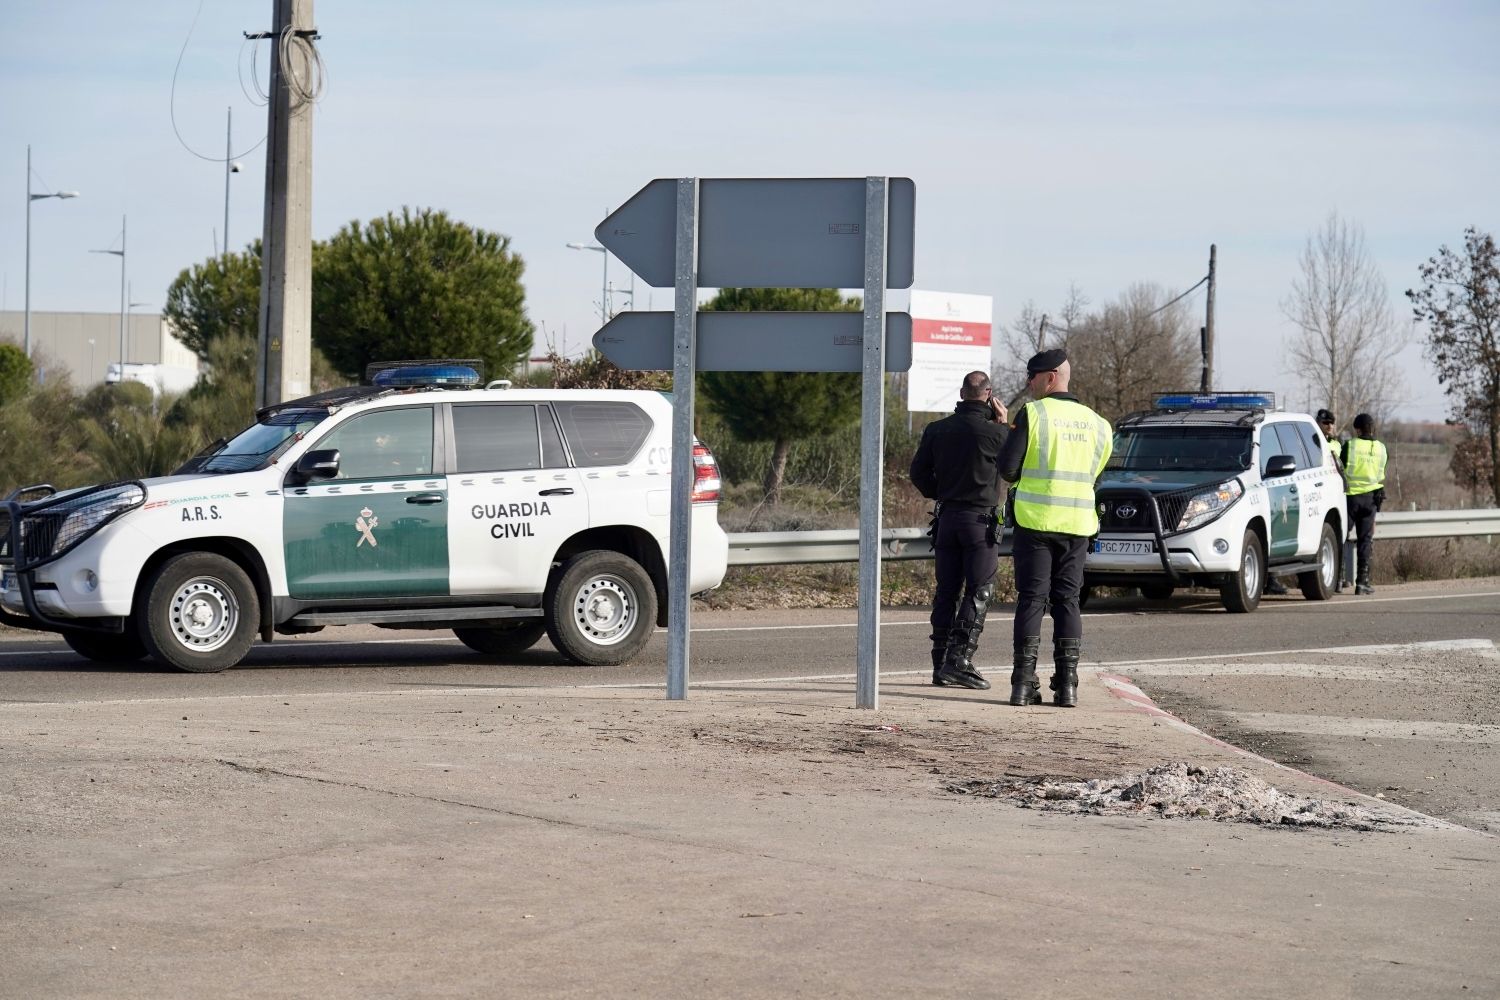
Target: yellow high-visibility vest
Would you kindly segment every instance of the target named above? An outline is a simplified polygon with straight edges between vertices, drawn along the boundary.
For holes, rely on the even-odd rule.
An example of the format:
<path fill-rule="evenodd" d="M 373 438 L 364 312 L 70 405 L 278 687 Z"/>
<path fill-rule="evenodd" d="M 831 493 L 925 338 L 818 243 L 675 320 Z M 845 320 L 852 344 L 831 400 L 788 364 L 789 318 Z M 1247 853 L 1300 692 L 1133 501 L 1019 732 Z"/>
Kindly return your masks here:
<path fill-rule="evenodd" d="M 1112 428 L 1105 419 L 1080 402 L 1046 397 L 1026 405 L 1028 444 L 1014 499 L 1014 514 L 1017 525 L 1032 530 L 1088 537 L 1099 531 L 1094 484 L 1112 452 Z"/>
<path fill-rule="evenodd" d="M 1383 487 L 1387 460 L 1386 446 L 1378 440 L 1355 437 L 1346 443 L 1348 459 L 1345 466 L 1348 495 L 1354 496 L 1372 492 Z"/>

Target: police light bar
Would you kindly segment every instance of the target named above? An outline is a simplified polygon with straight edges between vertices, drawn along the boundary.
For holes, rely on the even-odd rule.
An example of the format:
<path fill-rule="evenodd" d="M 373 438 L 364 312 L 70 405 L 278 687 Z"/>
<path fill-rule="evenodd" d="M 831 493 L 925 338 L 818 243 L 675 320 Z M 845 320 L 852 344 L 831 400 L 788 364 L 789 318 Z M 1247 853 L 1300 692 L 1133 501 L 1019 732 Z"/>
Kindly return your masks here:
<path fill-rule="evenodd" d="M 454 387 L 477 387 L 481 382 L 481 377 L 474 368 L 461 365 L 431 364 L 388 368 L 374 374 L 373 383 L 376 387 L 397 388 L 433 386 Z"/>
<path fill-rule="evenodd" d="M 1274 393 L 1259 391 L 1239 391 L 1215 393 L 1192 393 L 1184 392 L 1159 394 L 1153 397 L 1153 408 L 1163 410 L 1199 410 L 1254 409 L 1274 410 L 1276 406 Z"/>

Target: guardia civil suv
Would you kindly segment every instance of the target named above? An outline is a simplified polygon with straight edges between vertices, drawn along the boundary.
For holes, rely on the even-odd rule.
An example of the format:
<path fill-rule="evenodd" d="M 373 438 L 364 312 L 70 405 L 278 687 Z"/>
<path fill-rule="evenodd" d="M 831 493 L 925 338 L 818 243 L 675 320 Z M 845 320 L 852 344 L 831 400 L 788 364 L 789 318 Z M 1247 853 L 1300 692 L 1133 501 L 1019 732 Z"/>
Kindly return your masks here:
<path fill-rule="evenodd" d="M 510 389 L 504 382 L 480 390 L 475 372 L 450 366 L 400 366 L 374 376 L 376 384 L 334 390 L 265 408 L 247 430 L 206 450 L 172 476 L 58 492 L 44 486 L 19 490 L 0 506 L 0 622 L 59 633 L 76 652 L 90 659 L 116 661 L 150 657 L 183 670 L 208 673 L 237 665 L 254 641 L 346 624 L 452 631 L 475 651 L 497 655 L 525 650 L 546 636 L 569 661 L 597 665 L 625 662 L 639 651 L 666 616 L 672 405 L 665 395 L 651 391 Z M 717 587 L 726 571 L 728 539 L 716 520 L 720 473 L 708 448 L 694 444 L 690 586 L 693 593 Z"/>
<path fill-rule="evenodd" d="M 1158 395 L 1151 410 L 1128 415 L 1117 423 L 1113 454 L 1096 487 L 1101 530 L 1085 564 L 1085 586 L 1137 586 L 1147 598 L 1168 598 L 1176 588 L 1191 585 L 1217 587 L 1229 612 L 1250 612 L 1259 605 L 1268 576 L 1293 576 L 1306 599 L 1326 600 L 1335 586 L 1347 520 L 1343 481 L 1328 455 L 1323 436 L 1310 415 L 1278 411 L 1272 393 L 1172 394 Z"/>

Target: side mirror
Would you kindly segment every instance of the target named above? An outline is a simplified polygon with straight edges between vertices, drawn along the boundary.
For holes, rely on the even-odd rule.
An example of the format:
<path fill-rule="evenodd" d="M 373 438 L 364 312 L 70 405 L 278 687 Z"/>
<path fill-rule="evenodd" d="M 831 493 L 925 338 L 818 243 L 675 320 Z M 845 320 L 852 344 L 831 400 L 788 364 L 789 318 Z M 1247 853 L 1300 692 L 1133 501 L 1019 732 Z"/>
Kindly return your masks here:
<path fill-rule="evenodd" d="M 333 478 L 339 473 L 341 455 L 338 449 L 308 451 L 300 458 L 293 470 L 291 478 L 298 483 L 302 483 Z"/>
<path fill-rule="evenodd" d="M 1289 475 L 1296 471 L 1296 463 L 1293 457 L 1289 455 L 1276 455 L 1269 460 L 1264 478 L 1274 478 Z"/>

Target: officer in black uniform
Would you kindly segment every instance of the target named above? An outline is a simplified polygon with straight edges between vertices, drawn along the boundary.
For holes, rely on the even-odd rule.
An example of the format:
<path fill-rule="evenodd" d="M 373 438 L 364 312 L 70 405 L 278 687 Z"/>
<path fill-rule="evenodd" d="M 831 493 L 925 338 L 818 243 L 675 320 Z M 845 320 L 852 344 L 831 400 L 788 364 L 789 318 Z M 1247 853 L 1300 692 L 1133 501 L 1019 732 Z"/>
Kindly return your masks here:
<path fill-rule="evenodd" d="M 936 501 L 933 534 L 936 563 L 936 587 L 931 623 L 933 685 L 987 689 L 991 686 L 972 664 L 994 589 L 998 558 L 998 526 L 996 514 L 999 497 L 998 455 L 1007 435 L 1005 406 L 993 398 L 988 374 L 981 370 L 966 374 L 954 414 L 926 426 L 910 468 L 910 478 L 923 496 Z"/>

